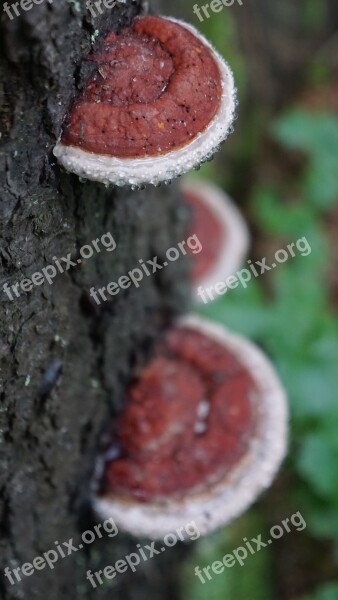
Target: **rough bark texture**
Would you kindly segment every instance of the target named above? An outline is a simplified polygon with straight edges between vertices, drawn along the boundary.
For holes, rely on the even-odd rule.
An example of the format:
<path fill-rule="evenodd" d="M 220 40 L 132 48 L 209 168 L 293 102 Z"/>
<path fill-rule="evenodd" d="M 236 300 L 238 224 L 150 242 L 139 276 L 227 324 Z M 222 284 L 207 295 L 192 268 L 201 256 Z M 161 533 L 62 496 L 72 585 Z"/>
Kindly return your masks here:
<path fill-rule="evenodd" d="M 90 288 L 105 285 L 137 266 L 139 259 L 163 257 L 166 250 L 185 238 L 186 213 L 180 202 L 178 186 L 134 192 L 129 189 L 119 190 L 88 182 L 83 183 L 75 176 L 67 174 L 56 165 L 52 153 L 67 106 L 88 75 L 88 63 L 80 61 L 91 50 L 94 31 L 117 30 L 143 9 L 139 0 L 106 11 L 101 19 L 89 19 L 83 2 L 44 2 L 10 21 L 5 15 L 0 24 L 1 146 L 0 156 L 1 272 L 1 320 L 0 324 L 1 396 L 0 542 L 1 570 L 7 565 L 13 569 L 54 547 L 54 541 L 64 542 L 72 538 L 78 546 L 80 533 L 94 526 L 90 509 L 90 488 L 97 454 L 105 427 L 123 401 L 123 392 L 135 363 L 144 360 L 161 328 L 184 307 L 186 300 L 186 266 L 183 258 L 151 277 L 145 278 L 140 289 L 130 288 L 98 307 L 89 296 Z M 175 569 L 185 547 L 173 549 L 166 554 L 140 566 L 137 573 L 120 575 L 112 581 L 112 586 L 101 586 L 94 590 L 85 577 L 87 569 L 101 569 L 134 550 L 137 542 L 120 533 L 115 539 L 106 538 L 58 562 L 53 571 L 47 567 L 13 585 L 1 577 L 0 597 L 4 600 L 19 598 L 34 600 L 133 598 L 175 598 Z M 15 283 L 70 253 L 77 259 L 79 249 L 107 232 L 114 236 L 118 248 L 113 252 L 103 251 L 55 279 L 53 285 L 44 284 L 12 301 L 3 292 L 3 282 Z"/>

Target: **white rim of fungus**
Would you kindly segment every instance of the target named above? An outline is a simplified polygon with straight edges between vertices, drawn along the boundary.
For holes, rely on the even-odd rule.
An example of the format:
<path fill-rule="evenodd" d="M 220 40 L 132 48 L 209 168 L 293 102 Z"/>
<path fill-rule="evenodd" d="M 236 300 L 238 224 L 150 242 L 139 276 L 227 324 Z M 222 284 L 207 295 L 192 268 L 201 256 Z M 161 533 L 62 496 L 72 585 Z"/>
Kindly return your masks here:
<path fill-rule="evenodd" d="M 92 153 L 73 146 L 67 146 L 58 141 L 53 151 L 58 161 L 66 170 L 76 174 L 81 177 L 100 182 L 106 185 L 113 184 L 117 186 L 131 185 L 136 187 L 147 183 L 157 185 L 163 182 L 169 182 L 192 169 L 199 167 L 201 163 L 211 159 L 221 144 L 231 132 L 236 109 L 236 90 L 232 72 L 228 64 L 215 49 L 196 28 L 176 18 L 163 17 L 182 26 L 198 38 L 211 52 L 219 68 L 222 82 L 222 94 L 220 106 L 216 114 L 205 130 L 197 135 L 192 142 L 181 148 L 158 156 L 145 157 L 137 159 L 126 159 Z"/>
<path fill-rule="evenodd" d="M 222 282 L 230 276 L 235 274 L 244 261 L 249 249 L 250 243 L 250 234 L 246 223 L 239 210 L 233 201 L 221 188 L 197 179 L 195 180 L 185 180 L 182 186 L 182 194 L 191 193 L 213 213 L 221 227 L 224 233 L 221 248 L 215 264 L 211 267 L 209 271 L 198 280 L 193 282 L 193 290 L 196 301 L 202 303 L 203 301 L 197 293 L 199 286 L 205 288 L 210 287 L 214 288 L 217 283 Z"/>
<path fill-rule="evenodd" d="M 225 328 L 194 315 L 188 315 L 178 321 L 178 325 L 183 327 L 187 326 L 204 334 L 225 346 L 246 368 L 254 380 L 259 394 L 251 399 L 257 408 L 257 435 L 252 439 L 249 451 L 236 467 L 217 484 L 211 485 L 202 493 L 188 494 L 181 500 L 171 498 L 145 503 L 123 499 L 109 495 L 94 498 L 94 509 L 101 518 L 112 518 L 120 528 L 135 535 L 158 539 L 194 521 L 202 535 L 228 523 L 243 513 L 272 482 L 286 453 L 287 446 L 288 414 L 286 395 L 279 379 L 270 361 L 256 346 L 246 339 L 230 332 Z"/>

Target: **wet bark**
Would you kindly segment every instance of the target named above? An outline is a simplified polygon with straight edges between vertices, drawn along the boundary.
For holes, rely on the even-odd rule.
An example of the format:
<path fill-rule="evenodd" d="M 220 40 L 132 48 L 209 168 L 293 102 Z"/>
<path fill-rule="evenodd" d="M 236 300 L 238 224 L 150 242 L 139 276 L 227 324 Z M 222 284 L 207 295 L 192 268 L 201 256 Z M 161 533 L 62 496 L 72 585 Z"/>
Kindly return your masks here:
<path fill-rule="evenodd" d="M 1 383 L 0 426 L 1 461 L 0 478 L 0 544 L 1 570 L 0 597 L 4 600 L 19 598 L 34 600 L 133 598 L 176 598 L 175 573 L 184 547 L 171 550 L 167 554 L 140 565 L 136 574 L 126 573 L 94 589 L 86 579 L 86 569 L 101 569 L 134 550 L 137 542 L 120 533 L 117 537 L 102 539 L 58 561 L 54 569 L 45 568 L 12 584 L 3 574 L 4 567 L 14 569 L 55 547 L 54 541 L 79 543 L 80 534 L 94 525 L 90 499 L 91 484 L 102 434 L 123 401 L 124 390 L 135 365 L 145 359 L 161 329 L 184 308 L 187 300 L 185 261 L 181 259 L 143 281 L 139 289 L 131 287 L 98 306 L 89 295 L 90 288 L 105 286 L 139 265 L 138 261 L 164 256 L 165 251 L 185 238 L 186 213 L 181 204 L 177 186 L 134 192 L 128 188 L 120 190 L 82 181 L 58 168 L 52 153 L 67 107 L 88 76 L 88 63 L 81 60 L 90 51 L 96 35 L 125 25 L 142 10 L 141 0 L 119 4 L 96 19 L 78 2 L 51 2 L 46 1 L 10 20 L 4 14 L 0 26 L 0 132 L 1 305 L 0 334 Z M 11 300 L 2 288 L 5 283 L 11 286 L 70 253 L 76 262 L 79 257 L 79 248 L 111 232 L 117 244 L 115 251 L 103 250 L 54 279 L 52 284 L 45 283 Z"/>

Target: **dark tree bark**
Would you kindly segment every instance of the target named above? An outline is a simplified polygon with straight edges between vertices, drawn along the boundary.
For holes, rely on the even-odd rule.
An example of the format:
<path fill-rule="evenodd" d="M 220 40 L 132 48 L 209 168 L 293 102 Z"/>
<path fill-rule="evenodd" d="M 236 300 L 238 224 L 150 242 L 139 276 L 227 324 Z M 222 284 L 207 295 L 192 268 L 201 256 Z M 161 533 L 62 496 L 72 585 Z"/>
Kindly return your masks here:
<path fill-rule="evenodd" d="M 141 1 L 121 3 L 98 19 L 90 19 L 83 3 L 62 1 L 51 4 L 46 1 L 10 21 L 4 14 L 0 24 L 1 146 L 0 158 L 1 270 L 1 319 L 0 323 L 1 397 L 0 541 L 1 569 L 18 567 L 54 547 L 54 542 L 73 540 L 78 546 L 80 533 L 95 524 L 90 508 L 90 489 L 97 455 L 105 428 L 123 402 L 124 390 L 135 364 L 145 359 L 160 331 L 186 304 L 186 266 L 183 258 L 152 277 L 145 278 L 140 289 L 131 288 L 98 307 L 89 296 L 90 288 L 105 285 L 137 266 L 139 260 L 163 256 L 166 250 L 185 238 L 186 215 L 176 186 L 133 193 L 130 189 L 106 189 L 103 185 L 82 181 L 58 168 L 52 153 L 67 107 L 88 76 L 88 62 L 80 60 L 91 51 L 94 30 L 103 32 L 122 27 L 142 10 Z M 113 582 L 113 587 L 101 586 L 94 590 L 86 579 L 86 569 L 101 569 L 134 550 L 137 542 L 120 533 L 118 537 L 102 539 L 58 562 L 53 571 L 47 567 L 13 585 L 2 576 L 0 595 L 3 600 L 19 598 L 34 600 L 137 598 L 176 598 L 175 571 L 184 548 L 174 548 L 164 555 L 140 566 L 136 574 L 119 575 Z M 118 243 L 115 252 L 102 251 L 75 268 L 57 276 L 52 285 L 44 284 L 11 301 L 2 289 L 5 282 L 11 285 L 53 263 L 53 257 L 79 256 L 79 249 L 109 231 Z"/>

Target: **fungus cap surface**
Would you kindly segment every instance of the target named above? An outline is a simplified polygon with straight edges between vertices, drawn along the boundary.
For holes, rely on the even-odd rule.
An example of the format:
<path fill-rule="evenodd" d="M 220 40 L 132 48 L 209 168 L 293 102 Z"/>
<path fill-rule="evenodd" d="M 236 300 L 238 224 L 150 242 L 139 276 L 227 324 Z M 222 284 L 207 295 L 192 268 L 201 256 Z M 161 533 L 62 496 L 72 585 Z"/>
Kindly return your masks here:
<path fill-rule="evenodd" d="M 180 408 L 179 428 L 169 432 L 167 437 L 160 421 L 152 424 L 155 429 L 145 443 L 146 449 L 142 451 L 141 438 L 133 440 L 135 456 L 141 452 L 146 459 L 152 435 L 156 441 L 155 448 L 160 462 L 163 461 L 163 478 L 159 469 L 156 476 L 162 487 L 162 492 L 153 487 L 143 498 L 119 485 L 119 469 L 115 472 L 111 482 L 116 484 L 115 489 L 105 489 L 95 497 L 94 502 L 97 513 L 104 517 L 112 517 L 120 527 L 134 534 L 158 538 L 194 519 L 201 533 L 207 533 L 235 518 L 249 506 L 263 490 L 269 486 L 285 454 L 287 433 L 287 411 L 284 391 L 269 361 L 252 343 L 218 326 L 193 315 L 181 320 L 176 328 L 204 335 L 206 340 L 224 348 L 229 356 L 247 372 L 246 383 L 240 392 L 242 402 L 229 397 L 229 386 L 221 384 L 209 409 L 211 414 L 199 402 L 197 407 L 200 420 L 213 418 L 216 436 L 222 445 L 215 454 L 211 435 L 209 442 L 208 457 L 214 460 L 218 453 L 223 459 L 223 469 L 220 463 L 211 473 L 203 472 L 203 459 L 200 463 L 201 471 L 197 480 L 194 471 L 195 451 L 185 447 L 184 435 L 192 435 L 186 428 L 189 418 L 186 406 L 190 404 L 190 409 L 196 416 L 196 405 L 192 398 L 199 399 L 199 378 L 192 378 L 182 371 L 181 376 L 193 384 L 185 387 L 186 395 Z M 184 482 L 178 476 L 178 490 L 174 491 L 171 487 L 167 458 L 173 451 L 175 436 L 186 452 L 186 465 L 191 465 L 190 481 Z M 224 425 L 224 416 L 227 410 L 227 398 L 230 404 L 229 422 L 230 459 L 225 461 L 223 443 L 227 436 L 219 436 L 218 420 Z M 186 359 L 191 356 L 184 368 L 191 368 L 196 358 L 193 344 L 188 344 L 184 351 Z M 203 352 L 195 365 L 197 371 L 208 367 L 208 356 L 203 357 Z M 142 486 L 149 474 L 145 461 L 143 474 L 139 469 L 140 480 Z M 174 329 L 169 335 L 169 346 L 178 348 Z M 234 431 L 239 431 L 241 439 L 237 445 L 230 439 Z M 155 471 L 150 471 L 151 476 L 156 475 L 156 455 L 153 461 Z M 136 394 L 136 403 L 142 401 L 142 394 Z M 150 423 L 146 422 L 143 427 L 149 432 Z M 229 360 L 227 369 L 234 369 Z M 177 354 L 177 360 L 182 360 L 182 355 Z M 171 373 L 167 373 L 167 386 Z M 248 397 L 248 381 L 251 389 Z M 183 469 L 184 476 L 190 472 Z M 202 427 L 201 438 L 205 435 Z M 250 398 L 250 410 L 247 402 Z"/>
<path fill-rule="evenodd" d="M 192 218 L 189 225 L 189 235 L 196 234 L 202 246 L 201 253 L 192 256 L 192 282 L 194 289 L 197 302 L 203 301 L 197 293 L 199 286 L 214 288 L 215 284 L 223 282 L 230 276 L 235 274 L 241 266 L 247 254 L 250 243 L 250 235 L 246 223 L 239 210 L 231 198 L 220 188 L 205 181 L 188 179 L 183 182 L 182 191 L 185 201 L 193 210 Z"/>
<path fill-rule="evenodd" d="M 105 39 L 101 48 L 90 57 L 97 65 L 97 70 L 87 83 L 85 90 L 70 109 L 61 137 L 54 150 L 54 154 L 66 169 L 83 177 L 107 184 L 126 185 L 158 184 L 172 179 L 210 159 L 230 131 L 235 109 L 235 91 L 232 73 L 228 65 L 203 36 L 193 27 L 175 19 L 152 17 L 136 17 L 132 26 L 118 35 L 111 33 Z"/>

